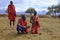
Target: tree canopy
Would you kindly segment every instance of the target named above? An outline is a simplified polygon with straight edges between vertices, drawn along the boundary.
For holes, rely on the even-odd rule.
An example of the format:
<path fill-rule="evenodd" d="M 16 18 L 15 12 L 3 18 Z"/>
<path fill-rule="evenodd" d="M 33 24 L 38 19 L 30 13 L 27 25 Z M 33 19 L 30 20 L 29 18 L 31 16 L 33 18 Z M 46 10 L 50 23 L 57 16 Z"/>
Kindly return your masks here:
<path fill-rule="evenodd" d="M 30 13 L 31 14 L 36 12 L 37 11 L 33 8 L 28 8 L 25 13 Z"/>
<path fill-rule="evenodd" d="M 60 13 L 60 4 L 56 5 L 52 5 L 51 7 L 48 7 L 49 13 L 55 12 L 54 13 L 56 16 L 56 13 Z"/>

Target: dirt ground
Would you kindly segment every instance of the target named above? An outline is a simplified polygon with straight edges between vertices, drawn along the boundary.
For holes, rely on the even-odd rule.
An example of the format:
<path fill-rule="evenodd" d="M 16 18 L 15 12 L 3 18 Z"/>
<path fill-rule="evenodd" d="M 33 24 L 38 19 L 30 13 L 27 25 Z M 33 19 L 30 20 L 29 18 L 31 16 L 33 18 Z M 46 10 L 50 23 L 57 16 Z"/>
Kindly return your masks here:
<path fill-rule="evenodd" d="M 16 29 L 15 30 L 17 22 L 19 17 L 16 18 L 16 22 L 14 23 L 16 23 L 14 29 L 11 29 L 9 26 L 9 22 L 8 17 L 0 17 L 0 40 L 60 40 L 60 19 L 55 18 L 57 19 L 51 18 L 40 18 L 40 27 L 41 25 L 40 29 L 41 35 L 39 34 L 32 34 L 31 35 L 30 30 L 29 28 L 29 33 L 27 34 L 17 34 Z M 32 26 L 31 25 L 29 22 L 29 18 L 27 18 L 28 24 L 28 25 Z"/>

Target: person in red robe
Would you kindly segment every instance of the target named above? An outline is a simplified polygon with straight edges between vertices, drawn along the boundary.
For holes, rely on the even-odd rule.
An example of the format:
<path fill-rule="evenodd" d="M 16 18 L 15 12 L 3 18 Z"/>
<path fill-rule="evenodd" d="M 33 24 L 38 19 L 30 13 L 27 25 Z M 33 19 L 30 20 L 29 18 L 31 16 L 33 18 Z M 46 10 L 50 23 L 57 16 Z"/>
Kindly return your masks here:
<path fill-rule="evenodd" d="M 38 14 L 37 16 L 37 12 L 36 11 L 32 17 L 31 15 L 30 23 L 32 23 L 32 25 L 31 30 L 32 34 L 38 34 L 40 29 L 40 20 Z"/>
<path fill-rule="evenodd" d="M 23 15 L 19 18 L 17 26 L 17 30 L 18 34 L 20 30 L 21 32 L 22 33 L 28 33 L 27 23 L 25 15 Z"/>
<path fill-rule="evenodd" d="M 10 28 L 12 24 L 11 22 L 13 22 L 13 27 L 15 25 L 15 21 L 16 15 L 15 6 L 13 5 L 13 1 L 10 1 L 10 4 L 8 6 L 8 17 L 10 21 Z"/>

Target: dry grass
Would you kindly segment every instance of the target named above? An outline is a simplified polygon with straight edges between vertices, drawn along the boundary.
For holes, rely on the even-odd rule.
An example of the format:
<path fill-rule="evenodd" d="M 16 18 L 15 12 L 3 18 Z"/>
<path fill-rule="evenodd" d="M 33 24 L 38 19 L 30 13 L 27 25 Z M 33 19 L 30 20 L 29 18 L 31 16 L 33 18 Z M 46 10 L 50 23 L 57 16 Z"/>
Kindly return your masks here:
<path fill-rule="evenodd" d="M 28 34 L 21 34 L 19 35 L 17 34 L 15 29 L 10 29 L 9 24 L 9 22 L 7 17 L 0 17 L 0 40 L 60 40 L 60 19 L 47 18 L 40 18 L 40 22 L 41 28 L 40 26 L 40 31 L 42 34 L 43 35 L 36 34 L 32 34 L 29 32 Z M 31 25 L 29 22 L 29 18 L 27 18 L 28 22 L 28 25 L 32 26 Z M 17 17 L 16 22 L 17 25 L 17 21 L 19 17 Z M 16 24 L 15 27 L 13 28 L 16 28 Z M 30 29 L 28 30 L 30 31 Z"/>

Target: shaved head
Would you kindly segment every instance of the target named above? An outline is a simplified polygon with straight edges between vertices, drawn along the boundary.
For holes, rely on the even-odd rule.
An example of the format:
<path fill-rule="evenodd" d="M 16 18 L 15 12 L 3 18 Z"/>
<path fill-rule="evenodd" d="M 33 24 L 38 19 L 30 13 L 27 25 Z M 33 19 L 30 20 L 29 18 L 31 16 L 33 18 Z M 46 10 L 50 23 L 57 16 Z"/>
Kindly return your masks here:
<path fill-rule="evenodd" d="M 13 3 L 13 1 L 10 1 L 11 6 Z"/>

